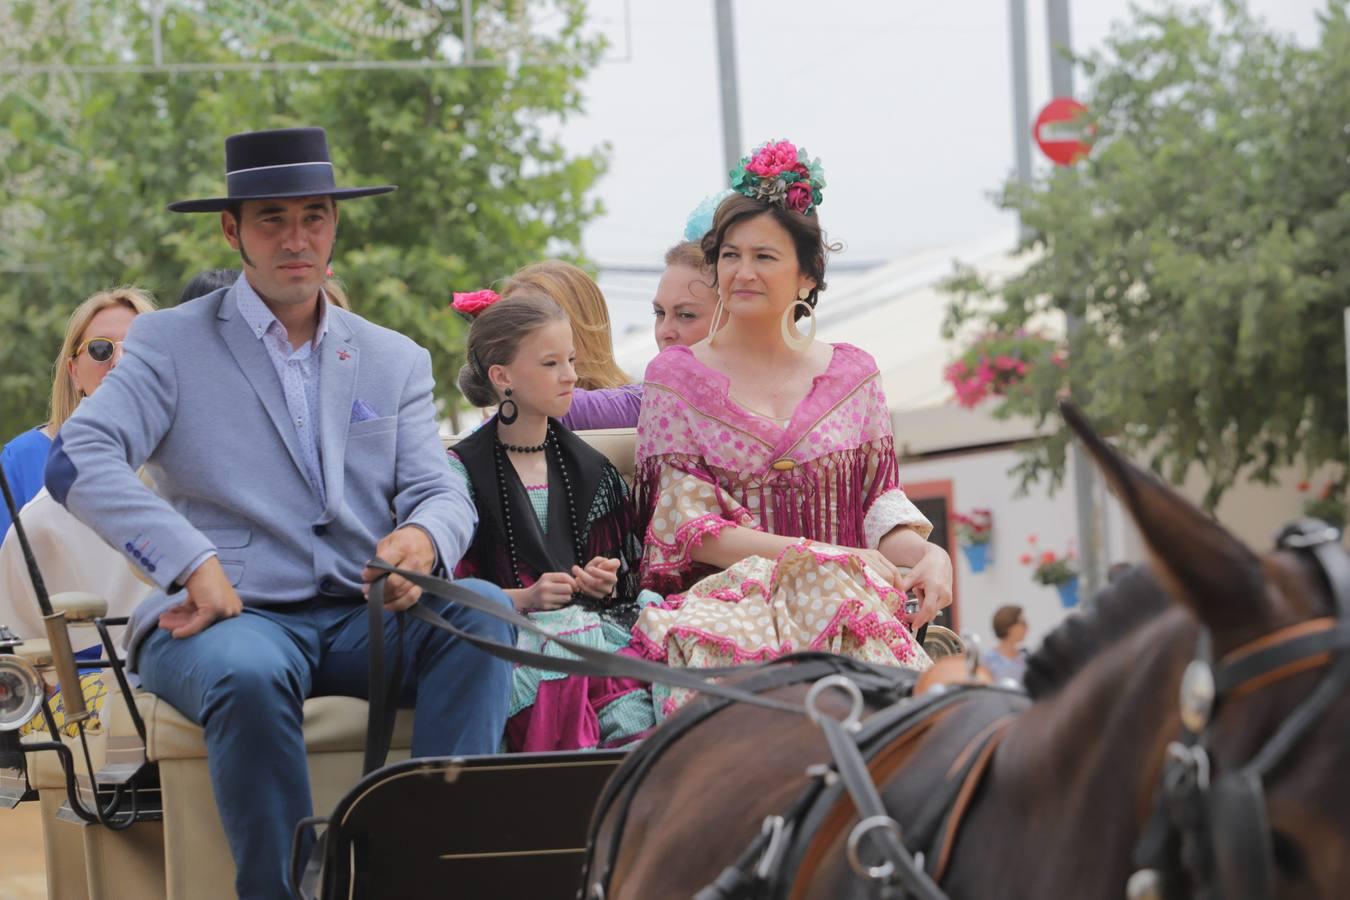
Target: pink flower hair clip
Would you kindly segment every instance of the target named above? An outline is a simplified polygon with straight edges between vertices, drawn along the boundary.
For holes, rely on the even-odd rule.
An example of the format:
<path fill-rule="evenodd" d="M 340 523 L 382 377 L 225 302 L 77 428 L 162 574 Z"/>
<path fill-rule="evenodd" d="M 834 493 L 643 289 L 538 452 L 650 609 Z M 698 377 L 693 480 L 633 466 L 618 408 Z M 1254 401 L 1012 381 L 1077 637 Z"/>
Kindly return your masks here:
<path fill-rule="evenodd" d="M 451 308 L 470 320 L 474 319 L 485 310 L 500 300 L 501 296 L 489 288 L 471 292 L 457 292 L 453 293 Z"/>

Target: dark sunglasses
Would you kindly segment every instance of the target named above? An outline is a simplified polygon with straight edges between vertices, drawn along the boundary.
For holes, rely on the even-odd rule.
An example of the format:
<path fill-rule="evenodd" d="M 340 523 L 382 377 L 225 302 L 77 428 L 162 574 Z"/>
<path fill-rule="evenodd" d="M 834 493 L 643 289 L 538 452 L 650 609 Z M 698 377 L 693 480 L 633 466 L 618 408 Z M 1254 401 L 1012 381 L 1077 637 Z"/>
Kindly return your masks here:
<path fill-rule="evenodd" d="M 102 363 L 111 360 L 115 352 L 115 348 L 122 346 L 123 342 L 100 337 L 88 339 L 81 343 L 72 356 L 72 359 L 77 357 L 87 349 L 91 360 Z"/>

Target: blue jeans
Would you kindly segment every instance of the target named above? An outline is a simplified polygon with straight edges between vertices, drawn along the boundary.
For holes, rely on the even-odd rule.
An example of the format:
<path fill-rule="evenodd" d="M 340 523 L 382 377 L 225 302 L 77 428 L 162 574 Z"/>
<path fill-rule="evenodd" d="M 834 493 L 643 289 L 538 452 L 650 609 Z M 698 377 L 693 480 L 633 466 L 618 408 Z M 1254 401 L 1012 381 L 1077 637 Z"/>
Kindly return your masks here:
<path fill-rule="evenodd" d="M 178 640 L 159 629 L 146 639 L 140 653 L 139 670 L 144 686 L 203 727 L 214 794 L 237 870 L 236 888 L 240 898 L 288 898 L 286 869 L 295 824 L 313 812 L 301 725 L 303 700 L 314 695 L 368 696 L 368 616 L 363 604 L 322 598 L 292 605 L 245 609 L 241 616 L 217 622 L 194 637 Z M 412 756 L 489 754 L 498 751 L 507 716 L 512 680 L 512 664 L 494 658 L 439 629 L 408 618 L 403 651 L 403 705 L 416 707 Z M 515 644 L 514 627 L 444 600 L 424 595 L 422 601 L 460 628 L 506 644 Z M 511 601 L 499 587 L 476 579 L 458 583 L 511 609 Z M 399 636 L 394 615 L 385 614 L 385 658 L 392 664 Z"/>

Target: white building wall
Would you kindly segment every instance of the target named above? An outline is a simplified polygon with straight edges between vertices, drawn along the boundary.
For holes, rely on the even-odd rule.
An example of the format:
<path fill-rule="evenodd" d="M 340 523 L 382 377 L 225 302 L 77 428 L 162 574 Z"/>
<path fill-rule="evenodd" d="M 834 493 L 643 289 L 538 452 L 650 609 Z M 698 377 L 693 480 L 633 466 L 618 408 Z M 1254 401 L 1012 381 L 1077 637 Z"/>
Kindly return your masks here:
<path fill-rule="evenodd" d="M 1072 472 L 1066 473 L 1065 486 L 1053 496 L 1039 486 L 1023 497 L 1016 496 L 1016 479 L 1008 473 L 1018 459 L 1014 449 L 1000 449 L 901 463 L 900 477 L 902 485 L 951 480 L 953 511 L 965 513 L 974 508 L 987 508 L 993 513 L 992 561 L 982 573 L 973 573 L 963 551 L 955 551 L 960 629 L 977 633 L 988 643 L 994 640 L 991 624 L 992 613 L 1004 604 L 1023 605 L 1029 628 L 1027 648 L 1034 648 L 1070 611 L 1062 606 L 1057 589 L 1037 583 L 1031 579 L 1032 566 L 1020 564 L 1021 555 L 1051 549 L 1062 555 L 1076 539 L 1077 529 L 1073 496 L 1067 485 L 1072 485 Z M 1107 564 L 1128 559 L 1125 521 L 1115 499 L 1099 495 L 1107 511 L 1105 543 Z M 1027 541 L 1032 534 L 1038 539 L 1034 548 Z M 1086 598 L 1086 591 L 1080 591 L 1080 605 Z"/>

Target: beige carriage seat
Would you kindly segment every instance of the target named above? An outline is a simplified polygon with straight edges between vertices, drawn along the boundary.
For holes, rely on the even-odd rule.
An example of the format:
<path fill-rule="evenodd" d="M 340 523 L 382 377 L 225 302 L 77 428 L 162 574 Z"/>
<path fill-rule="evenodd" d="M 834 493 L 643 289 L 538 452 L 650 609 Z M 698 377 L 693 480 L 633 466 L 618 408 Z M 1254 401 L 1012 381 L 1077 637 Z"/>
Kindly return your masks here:
<path fill-rule="evenodd" d="M 48 838 L 49 893 L 54 897 L 107 897 L 232 898 L 235 871 L 214 801 L 201 729 L 161 699 L 147 692 L 136 692 L 136 704 L 146 724 L 146 757 L 159 765 L 164 823 L 142 823 L 123 833 L 55 821 L 55 812 L 65 800 L 64 777 L 53 753 L 33 754 L 33 780 L 52 816 L 44 825 Z M 367 718 L 367 702 L 350 697 L 316 697 L 305 702 L 303 726 L 315 813 L 327 813 L 360 778 Z M 90 737 L 95 769 L 102 766 L 110 740 L 114 745 L 139 742 L 124 699 L 109 674 L 109 693 L 104 703 L 102 729 Z M 630 483 L 634 472 L 635 429 L 613 429 L 579 433 L 585 440 L 608 457 Z M 398 711 L 389 760 L 405 759 L 410 752 L 413 718 L 411 710 Z M 122 872 L 113 874 L 113 865 L 120 859 Z M 86 867 L 91 892 L 82 883 Z M 126 894 L 127 885 L 134 882 L 138 889 Z M 456 442 L 452 437 L 444 442 L 447 449 Z M 156 852 L 146 854 L 147 841 Z"/>

